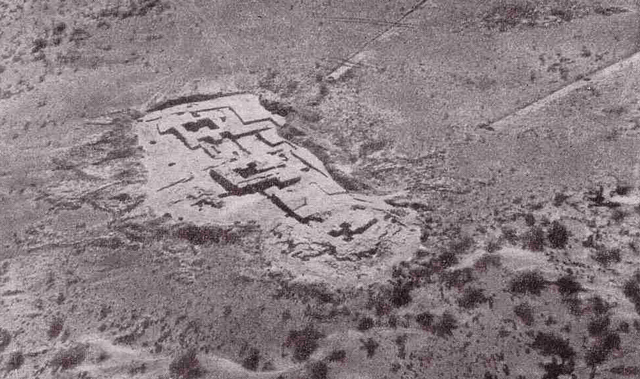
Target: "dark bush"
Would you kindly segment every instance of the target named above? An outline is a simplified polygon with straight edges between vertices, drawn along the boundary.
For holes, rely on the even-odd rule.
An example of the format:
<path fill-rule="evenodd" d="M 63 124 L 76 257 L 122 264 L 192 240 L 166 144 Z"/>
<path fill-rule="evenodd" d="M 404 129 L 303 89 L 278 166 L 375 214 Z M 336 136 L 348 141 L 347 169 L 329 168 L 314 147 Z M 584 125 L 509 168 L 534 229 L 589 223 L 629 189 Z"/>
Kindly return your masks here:
<path fill-rule="evenodd" d="M 448 312 L 444 312 L 439 318 L 437 322 L 433 327 L 433 330 L 437 336 L 442 337 L 453 336 L 453 330 L 458 329 L 458 324 L 456 318 L 452 314 Z"/>
<path fill-rule="evenodd" d="M 458 258 L 453 251 L 447 251 L 443 252 L 436 258 L 435 263 L 437 264 L 439 268 L 444 269 L 448 268 L 453 266 L 459 262 Z"/>
<path fill-rule="evenodd" d="M 329 371 L 328 367 L 326 363 L 321 361 L 316 361 L 308 363 L 306 366 L 307 377 L 310 379 L 326 379 Z"/>
<path fill-rule="evenodd" d="M 434 320 L 434 315 L 429 312 L 422 312 L 416 316 L 416 322 L 425 330 L 430 330 Z"/>
<path fill-rule="evenodd" d="M 311 325 L 309 325 L 301 330 L 294 330 L 290 331 L 284 346 L 293 347 L 293 359 L 299 362 L 307 360 L 318 347 L 318 340 L 324 337 L 324 334 L 317 330 Z"/>
<path fill-rule="evenodd" d="M 11 371 L 16 370 L 20 368 L 24 362 L 24 357 L 22 352 L 20 351 L 15 351 L 10 354 L 7 360 L 6 365 L 5 367 L 6 371 Z"/>
<path fill-rule="evenodd" d="M 544 356 L 558 356 L 564 361 L 571 359 L 575 356 L 575 352 L 568 341 L 551 333 L 542 332 L 538 332 L 533 343 L 530 346 Z"/>
<path fill-rule="evenodd" d="M 252 371 L 256 371 L 257 370 L 259 366 L 260 356 L 260 351 L 256 348 L 252 347 L 251 349 L 250 347 L 247 357 L 243 360 L 242 365 L 244 368 Z"/>
<path fill-rule="evenodd" d="M 12 338 L 11 334 L 8 330 L 1 328 L 0 329 L 0 352 L 2 352 L 11 342 Z"/>
<path fill-rule="evenodd" d="M 635 307 L 636 312 L 640 315 L 640 285 L 636 277 L 626 281 L 623 287 L 623 293 Z"/>
<path fill-rule="evenodd" d="M 589 299 L 593 312 L 597 315 L 603 315 L 607 313 L 612 307 L 612 305 L 607 302 L 597 295 L 595 295 Z"/>
<path fill-rule="evenodd" d="M 173 379 L 185 379 L 198 378 L 204 374 L 204 370 L 201 366 L 196 353 L 196 349 L 190 349 L 185 353 L 175 358 L 170 364 L 169 369 L 170 377 Z"/>
<path fill-rule="evenodd" d="M 610 352 L 614 349 L 619 349 L 620 347 L 621 340 L 618 334 L 609 331 L 606 335 L 600 337 L 596 343 L 588 350 L 585 356 L 585 361 L 588 366 L 594 367 L 606 361 Z"/>
<path fill-rule="evenodd" d="M 240 238 L 239 233 L 235 231 L 216 226 L 205 226 L 187 225 L 179 228 L 175 233 L 177 238 L 184 239 L 195 245 L 201 245 L 213 243 L 236 243 Z"/>
<path fill-rule="evenodd" d="M 601 335 L 608 331 L 610 324 L 611 319 L 607 316 L 598 316 L 590 321 L 587 327 L 588 331 L 591 336 L 596 336 Z"/>
<path fill-rule="evenodd" d="M 514 313 L 524 324 L 528 326 L 532 326 L 535 321 L 535 317 L 531 305 L 525 302 L 526 303 L 521 303 L 514 307 Z"/>
<path fill-rule="evenodd" d="M 565 201 L 566 200 L 570 198 L 571 197 L 563 193 L 556 193 L 554 196 L 553 201 L 553 205 L 556 207 L 560 207 Z"/>
<path fill-rule="evenodd" d="M 346 358 L 346 351 L 344 350 L 333 350 L 329 356 L 328 355 L 327 359 L 329 362 L 342 361 Z"/>
<path fill-rule="evenodd" d="M 547 238 L 551 246 L 552 247 L 558 249 L 563 249 L 565 248 L 569 238 L 569 233 L 564 225 L 557 221 L 553 221 L 547 233 Z"/>
<path fill-rule="evenodd" d="M 375 354 L 376 351 L 379 346 L 379 343 L 373 339 L 371 338 L 366 339 L 368 340 L 361 340 L 362 345 L 361 349 L 366 351 L 367 355 L 367 358 L 372 358 Z"/>
<path fill-rule="evenodd" d="M 407 305 L 413 300 L 410 293 L 413 288 L 413 284 L 407 281 L 402 280 L 398 279 L 393 284 L 391 295 L 391 303 L 396 307 L 402 307 Z"/>
<path fill-rule="evenodd" d="M 458 305 L 463 308 L 468 309 L 472 309 L 490 300 L 484 294 L 484 290 L 472 287 L 467 287 L 462 295 L 457 301 Z"/>
<path fill-rule="evenodd" d="M 529 293 L 540 296 L 542 290 L 546 288 L 547 283 L 541 274 L 537 271 L 526 271 L 516 276 L 510 283 L 510 291 L 514 293 L 520 294 L 524 294 Z"/>
<path fill-rule="evenodd" d="M 59 370 L 57 369 L 66 370 L 72 368 L 78 365 L 84 361 L 88 347 L 87 345 L 77 345 L 67 349 L 62 350 L 55 354 L 53 358 L 51 359 L 50 364 L 54 371 Z"/>
<path fill-rule="evenodd" d="M 605 16 L 610 16 L 614 14 L 623 13 L 627 12 L 630 10 L 624 8 L 618 7 L 605 7 L 601 5 L 596 5 L 593 11 L 597 14 Z"/>
<path fill-rule="evenodd" d="M 523 241 L 523 248 L 528 249 L 532 251 L 543 251 L 545 244 L 545 234 L 543 229 L 539 227 L 532 227 L 525 235 Z"/>
<path fill-rule="evenodd" d="M 359 322 L 357 329 L 360 331 L 365 331 L 371 329 L 374 325 L 374 320 L 370 317 L 363 317 Z"/>
<path fill-rule="evenodd" d="M 580 283 L 576 281 L 575 277 L 572 275 L 565 275 L 558 279 L 555 283 L 557 285 L 559 293 L 564 297 L 572 295 L 577 293 L 583 290 L 583 288 Z"/>
<path fill-rule="evenodd" d="M 606 267 L 613 263 L 621 263 L 621 253 L 619 249 L 608 249 L 600 247 L 596 251 L 592 257 L 595 261 L 602 265 Z"/>

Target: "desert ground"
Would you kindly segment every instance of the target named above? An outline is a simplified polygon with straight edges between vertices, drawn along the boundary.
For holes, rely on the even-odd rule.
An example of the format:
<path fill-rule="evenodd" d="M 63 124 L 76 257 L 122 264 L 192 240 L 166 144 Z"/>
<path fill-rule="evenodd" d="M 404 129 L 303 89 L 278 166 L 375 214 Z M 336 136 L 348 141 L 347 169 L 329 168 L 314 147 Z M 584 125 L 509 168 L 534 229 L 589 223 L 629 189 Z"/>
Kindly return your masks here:
<path fill-rule="evenodd" d="M 259 378 L 279 379 L 476 378 L 494 379 L 631 378 L 640 376 L 640 3 L 636 0 L 342 0 L 271 0 L 0 0 L 0 371 L 3 378 Z M 203 101 L 233 101 L 243 95 L 271 123 L 253 134 L 273 131 L 288 154 L 306 154 L 304 176 L 295 187 L 323 195 L 317 212 L 298 226 L 293 215 L 277 213 L 275 195 L 256 187 L 245 203 L 233 189 L 196 209 L 158 193 L 171 185 L 171 198 L 190 196 L 184 184 L 210 180 L 206 175 L 191 179 L 205 157 L 199 147 L 186 149 L 181 135 L 161 131 L 163 113 Z M 321 226 L 341 215 L 354 221 L 327 232 Z M 340 187 L 343 204 L 315 187 Z M 216 116 L 225 124 L 230 111 L 243 119 L 242 104 Z M 183 171 L 192 177 L 172 181 Z"/>

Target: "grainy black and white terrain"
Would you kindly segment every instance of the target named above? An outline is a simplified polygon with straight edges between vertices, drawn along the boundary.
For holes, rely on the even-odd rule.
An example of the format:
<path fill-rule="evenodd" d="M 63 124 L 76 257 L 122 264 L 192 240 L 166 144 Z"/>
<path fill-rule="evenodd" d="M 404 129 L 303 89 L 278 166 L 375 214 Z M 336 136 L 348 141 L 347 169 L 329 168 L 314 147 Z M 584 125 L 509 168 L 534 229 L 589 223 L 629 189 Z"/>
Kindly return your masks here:
<path fill-rule="evenodd" d="M 266 378 L 274 379 L 477 378 L 492 379 L 629 378 L 640 377 L 640 14 L 636 0 L 369 0 L 317 1 L 171 0 L 0 0 L 0 375 L 4 378 Z M 202 114 L 173 108 L 213 100 L 215 121 L 198 124 Z M 269 116 L 248 120 L 234 98 L 255 98 L 254 111 Z M 157 110 L 170 121 L 155 123 Z M 244 185 L 257 174 L 261 184 Z"/>

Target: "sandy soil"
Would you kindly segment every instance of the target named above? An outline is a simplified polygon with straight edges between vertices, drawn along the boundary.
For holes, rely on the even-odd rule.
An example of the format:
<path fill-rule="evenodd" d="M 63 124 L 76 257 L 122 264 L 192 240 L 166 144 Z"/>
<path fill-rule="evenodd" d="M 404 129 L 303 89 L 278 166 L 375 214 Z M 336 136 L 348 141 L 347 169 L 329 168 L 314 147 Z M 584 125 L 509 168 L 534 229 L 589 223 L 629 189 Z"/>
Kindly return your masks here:
<path fill-rule="evenodd" d="M 382 1 L 308 1 L 8 0 L 0 2 L 0 369 L 5 378 L 479 378 L 620 378 L 640 376 L 638 341 L 640 330 L 640 145 L 640 68 L 634 63 L 601 73 L 616 62 L 637 60 L 640 21 L 637 1 L 548 0 Z M 142 210 L 147 175 L 141 164 L 145 151 L 139 146 L 132 126 L 150 105 L 185 95 L 242 91 L 259 95 L 267 109 L 287 118 L 280 135 L 316 153 L 339 183 L 352 192 L 385 197 L 391 205 L 415 211 L 422 225 L 422 246 L 374 285 L 340 288 L 319 284 L 310 285 L 271 273 L 261 250 L 261 228 L 241 223 L 207 230 L 208 239 L 192 238 L 193 226 Z"/>

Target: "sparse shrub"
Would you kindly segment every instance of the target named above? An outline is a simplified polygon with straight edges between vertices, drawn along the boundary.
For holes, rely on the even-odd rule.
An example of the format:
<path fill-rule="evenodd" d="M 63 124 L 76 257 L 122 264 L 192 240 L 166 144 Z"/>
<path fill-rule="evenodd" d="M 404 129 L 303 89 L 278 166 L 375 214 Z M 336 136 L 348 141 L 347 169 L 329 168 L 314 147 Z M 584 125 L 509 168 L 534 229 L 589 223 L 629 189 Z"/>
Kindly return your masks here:
<path fill-rule="evenodd" d="M 544 356 L 557 356 L 561 358 L 563 362 L 573 358 L 575 356 L 575 352 L 568 341 L 551 333 L 542 332 L 538 332 L 533 343 L 530 346 Z"/>
<path fill-rule="evenodd" d="M 257 348 L 253 347 L 251 349 L 250 347 L 247 357 L 243 360 L 242 365 L 244 368 L 252 371 L 256 371 L 257 370 L 259 366 L 260 356 L 260 352 Z"/>
<path fill-rule="evenodd" d="M 514 313 L 524 324 L 528 326 L 532 326 L 535 321 L 535 317 L 533 311 L 533 309 L 530 304 L 525 302 L 517 305 L 514 309 Z"/>
<path fill-rule="evenodd" d="M 42 38 L 36 38 L 33 42 L 33 46 L 31 52 L 33 53 L 37 53 L 41 51 L 42 49 L 46 48 L 48 44 L 47 40 L 46 40 Z"/>
<path fill-rule="evenodd" d="M 436 324 L 433 325 L 433 330 L 437 336 L 442 337 L 453 336 L 453 330 L 458 329 L 458 324 L 456 318 L 452 314 L 447 311 L 442 314 L 439 318 Z"/>
<path fill-rule="evenodd" d="M 372 318 L 368 317 L 363 317 L 359 322 L 357 329 L 360 331 L 365 331 L 371 329 L 374 325 L 374 321 Z"/>
<path fill-rule="evenodd" d="M 170 377 L 173 379 L 189 379 L 201 377 L 204 373 L 204 369 L 202 368 L 198 359 L 197 358 L 196 349 L 191 349 L 177 357 L 170 363 L 169 368 Z"/>
<path fill-rule="evenodd" d="M 525 235 L 523 241 L 523 248 L 528 249 L 532 251 L 543 251 L 545 244 L 545 234 L 543 229 L 539 227 L 531 227 Z"/>
<path fill-rule="evenodd" d="M 629 333 L 630 331 L 630 327 L 629 323 L 625 321 L 621 321 L 618 326 L 617 330 L 623 333 Z"/>
<path fill-rule="evenodd" d="M 611 218 L 614 222 L 619 223 L 623 221 L 626 216 L 625 212 L 619 209 L 616 208 L 612 210 L 611 214 Z"/>
<path fill-rule="evenodd" d="M 317 330 L 311 325 L 309 325 L 301 330 L 294 330 L 290 331 L 284 346 L 293 347 L 293 359 L 299 362 L 307 360 L 318 347 L 318 340 L 324 337 L 324 334 Z"/>
<path fill-rule="evenodd" d="M 606 267 L 613 263 L 621 263 L 621 253 L 619 249 L 608 249 L 601 247 L 596 249 L 596 253 L 591 257 L 597 262 L 602 265 Z"/>
<path fill-rule="evenodd" d="M 388 318 L 387 323 L 388 327 L 396 329 L 398 325 L 398 319 L 396 315 L 390 315 Z"/>
<path fill-rule="evenodd" d="M 50 364 L 54 371 L 61 370 L 66 370 L 74 367 L 78 365 L 84 361 L 88 347 L 88 345 L 80 344 L 67 349 L 62 350 L 55 354 L 53 358 L 51 359 Z"/>
<path fill-rule="evenodd" d="M 434 320 L 434 315 L 429 312 L 422 312 L 416 316 L 416 322 L 425 330 L 430 330 Z"/>
<path fill-rule="evenodd" d="M 466 309 L 470 309 L 475 308 L 481 304 L 485 303 L 490 299 L 484 295 L 484 290 L 472 287 L 470 287 L 465 289 L 463 293 L 462 297 L 459 298 L 457 302 L 459 306 Z"/>
<path fill-rule="evenodd" d="M 57 338 L 60 334 L 62 331 L 64 327 L 64 319 L 58 316 L 56 316 L 51 322 L 49 326 L 48 335 L 50 339 Z"/>
<path fill-rule="evenodd" d="M 586 248 L 594 248 L 598 245 L 596 245 L 596 240 L 597 236 L 592 234 L 593 235 L 589 235 L 586 240 L 582 241 L 582 246 Z"/>
<path fill-rule="evenodd" d="M 510 291 L 514 293 L 520 294 L 524 294 L 528 293 L 540 296 L 542 290 L 546 288 L 547 283 L 541 274 L 537 271 L 526 271 L 516 276 L 510 283 Z"/>
<path fill-rule="evenodd" d="M 616 375 L 626 376 L 631 377 L 640 377 L 640 366 L 631 366 L 619 365 L 621 366 L 617 366 L 610 369 L 610 372 Z"/>
<path fill-rule="evenodd" d="M 524 214 L 524 218 L 526 225 L 531 227 L 531 226 L 535 225 L 536 220 L 535 219 L 534 215 L 530 213 L 526 213 L 528 214 Z"/>
<path fill-rule="evenodd" d="M 575 316 L 579 316 L 582 315 L 583 311 L 582 306 L 582 300 L 578 297 L 574 295 L 569 295 L 571 296 L 567 296 L 563 297 L 562 302 L 567 305 L 571 314 Z"/>
<path fill-rule="evenodd" d="M 608 356 L 613 349 L 619 349 L 620 347 L 621 340 L 618 334 L 613 332 L 609 332 L 600 337 L 597 341 L 587 352 L 585 356 L 585 361 L 588 366 L 594 367 L 604 362 L 608 357 Z"/>
<path fill-rule="evenodd" d="M 408 337 L 407 334 L 404 334 L 396 336 L 394 343 L 395 342 L 398 352 L 397 356 L 401 359 L 405 359 L 406 357 L 406 342 Z"/>
<path fill-rule="evenodd" d="M 595 295 L 589 299 L 593 312 L 597 315 L 603 315 L 607 313 L 612 307 L 611 304 L 608 303 L 599 296 Z"/>
<path fill-rule="evenodd" d="M 607 316 L 598 316 L 590 321 L 587 327 L 588 332 L 592 337 L 604 334 L 608 330 L 611 319 Z"/>
<path fill-rule="evenodd" d="M 558 279 L 555 283 L 558 287 L 559 293 L 564 297 L 572 295 L 577 293 L 583 290 L 583 289 L 580 283 L 576 281 L 575 277 L 572 275 L 565 275 Z"/>
<path fill-rule="evenodd" d="M 475 244 L 475 242 L 472 237 L 465 235 L 458 239 L 453 241 L 449 244 L 448 251 L 452 252 L 455 255 L 459 255 L 467 253 Z"/>
<path fill-rule="evenodd" d="M 465 254 L 475 245 L 474 239 L 468 236 L 465 236 L 461 238 L 450 242 L 446 249 L 439 254 L 436 258 L 432 260 L 431 264 L 438 269 L 442 270 L 446 269 L 455 265 L 459 262 L 458 255 Z"/>
<path fill-rule="evenodd" d="M 529 2 L 512 2 L 510 3 L 504 3 L 495 6 L 483 16 L 483 21 L 486 27 L 491 29 L 496 28 L 500 31 L 504 31 L 517 26 L 523 23 L 532 23 L 537 17 L 537 13 L 535 5 Z"/>
<path fill-rule="evenodd" d="M 491 240 L 487 243 L 486 248 L 485 248 L 488 253 L 494 253 L 498 251 L 501 247 L 501 243 L 502 241 L 498 239 L 499 240 Z"/>
<path fill-rule="evenodd" d="M 11 371 L 16 370 L 20 368 L 24 362 L 24 357 L 22 352 L 20 351 L 13 351 L 9 356 L 6 363 L 5 367 L 6 371 Z"/>
<path fill-rule="evenodd" d="M 138 362 L 132 362 L 129 366 L 127 370 L 127 373 L 131 376 L 135 376 L 143 374 L 147 371 L 147 364 L 143 362 L 142 363 Z"/>
<path fill-rule="evenodd" d="M 507 240 L 511 245 L 517 245 L 519 241 L 519 237 L 515 229 L 509 228 L 503 228 L 502 231 L 502 235 L 506 241 Z"/>
<path fill-rule="evenodd" d="M 367 340 L 360 340 L 363 345 L 362 344 L 361 349 L 366 351 L 367 355 L 367 358 L 372 358 L 375 354 L 376 351 L 379 346 L 379 343 L 372 338 L 368 338 Z"/>
<path fill-rule="evenodd" d="M 547 234 L 547 238 L 552 248 L 561 249 L 565 248 L 569 238 L 569 233 L 564 225 L 558 221 L 553 221 L 549 229 Z"/>
<path fill-rule="evenodd" d="M 7 330 L 3 328 L 0 328 L 0 352 L 4 350 L 11 342 L 12 338 L 11 333 Z"/>
<path fill-rule="evenodd" d="M 367 309 L 374 309 L 377 316 L 382 316 L 390 313 L 393 308 L 389 303 L 389 294 L 385 293 L 376 293 L 378 294 L 371 295 L 367 305 Z"/>
<path fill-rule="evenodd" d="M 479 270 L 483 271 L 488 269 L 489 267 L 500 268 L 502 264 L 500 255 L 492 254 L 484 254 L 474 263 L 474 267 Z"/>
<path fill-rule="evenodd" d="M 466 285 L 474 280 L 473 271 L 472 269 L 467 267 L 462 269 L 455 270 L 443 273 L 442 275 L 442 279 L 446 286 L 449 288 L 455 287 L 460 289 Z"/>
<path fill-rule="evenodd" d="M 329 371 L 328 366 L 325 362 L 320 361 L 311 362 L 305 366 L 307 374 L 309 379 L 326 379 Z"/>

